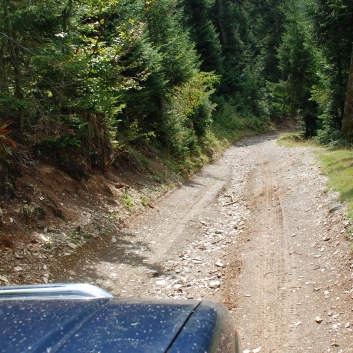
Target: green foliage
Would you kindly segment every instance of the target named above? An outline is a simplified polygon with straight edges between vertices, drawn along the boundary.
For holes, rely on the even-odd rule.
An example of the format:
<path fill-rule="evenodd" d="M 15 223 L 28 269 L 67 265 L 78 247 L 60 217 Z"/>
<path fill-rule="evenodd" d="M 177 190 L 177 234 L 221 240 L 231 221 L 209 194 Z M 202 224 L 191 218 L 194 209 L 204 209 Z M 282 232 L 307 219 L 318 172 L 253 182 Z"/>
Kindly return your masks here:
<path fill-rule="evenodd" d="M 255 116 L 269 115 L 267 90 L 265 85 L 266 79 L 279 78 L 278 60 L 276 56 L 276 49 L 279 45 L 283 29 L 284 15 L 280 7 L 283 1 L 244 1 L 236 2 L 228 0 L 218 1 L 214 9 L 215 23 L 221 35 L 222 51 L 224 59 L 221 82 L 217 94 L 217 102 L 227 102 L 237 114 L 250 119 Z"/>
<path fill-rule="evenodd" d="M 335 105 L 334 100 L 334 95 L 331 89 L 331 80 L 329 73 L 331 70 L 331 65 L 327 63 L 324 57 L 321 56 L 318 67 L 319 67 L 318 74 L 319 78 L 317 84 L 313 85 L 311 92 L 312 96 L 312 100 L 316 102 L 318 106 L 318 120 L 319 118 L 318 127 L 317 138 L 321 143 L 326 144 L 330 144 L 340 138 L 340 128 L 333 117 L 332 113 Z"/>
<path fill-rule="evenodd" d="M 196 73 L 199 66 L 198 58 L 192 42 L 190 40 L 188 31 L 185 31 L 182 25 L 182 11 L 178 5 L 178 1 L 172 0 L 154 0 L 147 1 L 144 15 L 144 19 L 147 23 L 149 37 L 152 43 L 161 55 L 163 71 L 168 87 L 181 84 L 191 77 Z"/>
<path fill-rule="evenodd" d="M 282 37 L 282 42 L 278 50 L 279 67 L 283 78 L 276 83 L 269 82 L 267 85 L 272 95 L 272 115 L 288 115 L 292 117 L 299 117 L 303 120 L 305 127 L 305 134 L 307 137 L 315 135 L 317 130 L 317 107 L 311 96 L 311 88 L 317 82 L 315 53 L 312 48 L 312 44 L 309 40 L 307 25 L 298 9 L 295 9 L 288 17 L 288 22 L 285 26 L 285 31 Z"/>
<path fill-rule="evenodd" d="M 350 63 L 351 52 L 353 39 L 353 23 L 352 19 L 353 9 L 353 2 L 344 0 L 312 0 L 308 2 L 308 15 L 313 27 L 313 33 L 317 42 L 318 50 L 321 55 L 324 59 L 324 65 L 321 65 L 318 69 L 322 81 L 320 86 L 324 85 L 326 94 L 329 99 L 323 102 L 319 99 L 318 103 L 321 114 L 325 114 L 324 119 L 323 134 L 330 135 L 330 129 L 341 130 L 344 111 L 344 106 Z"/>
<path fill-rule="evenodd" d="M 322 169 L 323 173 L 329 177 L 328 186 L 334 190 L 339 192 L 342 200 L 347 202 L 350 217 L 353 217 L 353 190 L 352 185 L 351 178 L 353 171 L 353 167 L 352 163 L 353 157 L 353 153 L 351 149 L 333 148 L 329 148 L 321 151 L 318 155 L 322 165 Z"/>
<path fill-rule="evenodd" d="M 211 114 L 216 106 L 210 101 L 210 97 L 213 92 L 212 87 L 218 79 L 214 74 L 201 72 L 193 77 L 182 85 L 174 89 L 169 96 L 169 110 L 165 118 L 165 128 L 160 132 L 163 134 L 165 141 L 168 145 L 171 153 L 179 159 L 184 159 L 193 154 L 199 154 L 198 138 L 205 135 L 207 128 L 212 124 Z"/>
<path fill-rule="evenodd" d="M 245 135 L 251 135 L 251 134 L 264 132 L 266 130 L 267 116 L 257 117 L 253 116 L 249 117 L 245 117 L 238 113 L 234 106 L 226 102 L 222 102 L 214 115 L 214 125 L 212 130 L 218 138 L 222 139 L 226 138 L 230 142 L 238 140 Z"/>
<path fill-rule="evenodd" d="M 350 68 L 350 71 L 348 80 L 347 89 L 345 100 L 345 107 L 343 119 L 342 124 L 342 129 L 341 131 L 344 138 L 348 140 L 352 140 L 353 136 L 353 46 L 352 49 Z"/>
<path fill-rule="evenodd" d="M 323 124 L 322 129 L 320 129 L 317 134 L 316 140 L 320 142 L 321 144 L 329 146 L 338 146 L 342 145 L 341 135 L 341 131 L 330 128 L 328 128 L 324 125 Z"/>
<path fill-rule="evenodd" d="M 208 72 L 216 72 L 219 76 L 222 72 L 223 61 L 222 54 L 222 49 L 217 31 L 211 20 L 211 11 L 214 1 L 204 0 L 184 0 L 184 18 L 185 24 L 190 30 L 190 37 L 195 43 L 196 52 L 200 55 L 201 63 L 201 70 Z"/>
<path fill-rule="evenodd" d="M 121 203 L 130 211 L 132 211 L 134 206 L 132 196 L 127 192 L 129 191 L 125 190 L 121 199 Z"/>
<path fill-rule="evenodd" d="M 300 144 L 302 144 L 306 143 L 307 139 L 305 139 L 305 136 L 301 133 L 281 133 L 277 139 L 277 144 L 281 146 L 292 147 L 296 147 Z"/>
<path fill-rule="evenodd" d="M 106 169 L 118 155 L 131 148 L 137 151 L 148 144 L 177 160 L 184 170 L 191 170 L 209 158 L 211 146 L 217 146 L 216 138 L 237 138 L 245 131 L 262 132 L 269 116 L 300 116 L 306 127 L 306 135 L 313 135 L 318 128 L 320 141 L 329 141 L 340 128 L 353 33 L 352 22 L 353 5 L 345 0 L 296 0 L 216 0 L 80 0 L 33 0 L 17 1 L 3 0 L 0 4 L 0 109 L 2 117 L 14 122 L 11 126 L 17 141 L 29 143 L 38 153 L 49 161 L 54 161 L 71 175 L 80 178 L 87 177 L 92 168 Z M 10 160 L 14 147 L 6 131 L 7 126 L 0 126 L 0 150 Z M 315 33 L 316 43 L 309 39 Z M 130 158 L 142 159 L 131 153 Z"/>
<path fill-rule="evenodd" d="M 250 17 L 253 23 L 253 34 L 256 58 L 261 68 L 261 74 L 264 81 L 277 82 L 283 77 L 279 65 L 279 59 L 277 53 L 277 51 L 281 44 L 283 35 L 288 18 L 287 15 L 293 11 L 291 3 L 288 7 L 288 0 L 269 0 L 265 1 L 259 0 L 248 2 Z"/>
<path fill-rule="evenodd" d="M 128 147 L 127 150 L 128 155 L 129 153 L 129 157 L 130 163 L 134 163 L 135 167 L 140 170 L 149 170 L 151 167 L 152 166 L 150 161 L 146 158 L 146 156 L 137 149 L 132 147 Z"/>

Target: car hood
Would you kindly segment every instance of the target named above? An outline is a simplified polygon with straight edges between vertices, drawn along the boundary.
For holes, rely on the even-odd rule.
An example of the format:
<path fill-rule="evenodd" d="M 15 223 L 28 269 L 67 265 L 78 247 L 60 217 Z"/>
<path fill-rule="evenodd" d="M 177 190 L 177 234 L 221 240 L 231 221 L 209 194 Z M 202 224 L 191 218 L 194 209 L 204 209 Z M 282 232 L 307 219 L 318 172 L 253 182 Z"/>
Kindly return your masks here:
<path fill-rule="evenodd" d="M 199 301 L 175 301 L 174 303 L 154 300 L 107 298 L 100 299 L 89 299 L 53 300 L 47 299 L 5 300 L 0 302 L 1 323 L 0 328 L 0 352 L 22 353 L 26 352 L 31 353 L 70 353 L 75 352 L 96 353 L 129 352 L 133 353 L 144 352 L 166 352 L 184 324 L 200 303 Z"/>

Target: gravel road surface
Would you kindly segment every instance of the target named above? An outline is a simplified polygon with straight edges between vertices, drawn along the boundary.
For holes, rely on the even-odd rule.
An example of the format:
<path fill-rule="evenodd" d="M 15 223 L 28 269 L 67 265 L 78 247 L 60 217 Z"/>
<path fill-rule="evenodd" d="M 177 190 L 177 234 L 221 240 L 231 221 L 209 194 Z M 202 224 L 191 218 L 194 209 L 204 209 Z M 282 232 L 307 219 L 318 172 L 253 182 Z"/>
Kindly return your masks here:
<path fill-rule="evenodd" d="M 353 261 L 346 235 L 350 225 L 345 216 L 345 209 L 336 195 L 325 190 L 325 179 L 315 161 L 313 151 L 307 147 L 287 148 L 278 146 L 275 135 L 247 138 L 229 149 L 221 159 L 205 168 L 187 184 L 175 190 L 159 200 L 155 207 L 148 209 L 108 241 L 98 243 L 88 251 L 84 250 L 76 263 L 55 280 L 78 280 L 98 284 L 117 296 L 171 298 L 207 298 L 223 302 L 232 313 L 240 334 L 244 352 L 318 353 L 323 352 L 353 352 Z"/>

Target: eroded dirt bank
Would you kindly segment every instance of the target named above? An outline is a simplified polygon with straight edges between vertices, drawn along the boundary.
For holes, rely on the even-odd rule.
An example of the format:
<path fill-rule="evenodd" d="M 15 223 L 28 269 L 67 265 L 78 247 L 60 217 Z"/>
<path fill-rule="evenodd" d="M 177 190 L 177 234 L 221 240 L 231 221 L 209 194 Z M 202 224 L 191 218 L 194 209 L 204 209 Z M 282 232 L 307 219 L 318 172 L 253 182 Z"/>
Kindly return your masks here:
<path fill-rule="evenodd" d="M 156 207 L 148 210 L 110 239 L 96 242 L 94 248 L 82 249 L 51 270 L 53 281 L 84 281 L 97 284 L 120 296 L 172 298 L 211 298 L 224 302 L 232 312 L 246 352 L 353 352 L 353 263 L 345 236 L 349 224 L 344 215 L 344 207 L 338 201 L 337 195 L 324 192 L 326 182 L 307 147 L 288 149 L 276 145 L 276 135 L 246 139 L 232 148 L 216 163 L 207 167 L 188 184 L 161 199 Z"/>

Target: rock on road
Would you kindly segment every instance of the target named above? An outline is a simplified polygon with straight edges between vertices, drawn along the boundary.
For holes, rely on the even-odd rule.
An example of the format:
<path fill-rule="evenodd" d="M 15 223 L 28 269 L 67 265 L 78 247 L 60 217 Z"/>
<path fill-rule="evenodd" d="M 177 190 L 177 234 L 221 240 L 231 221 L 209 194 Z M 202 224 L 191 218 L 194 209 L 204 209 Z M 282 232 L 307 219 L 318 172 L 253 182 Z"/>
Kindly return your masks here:
<path fill-rule="evenodd" d="M 350 224 L 346 219 L 344 205 L 340 204 L 336 195 L 325 191 L 326 180 L 315 163 L 313 153 L 308 147 L 286 148 L 276 145 L 276 135 L 247 138 L 228 150 L 223 157 L 213 164 L 206 167 L 188 183 L 159 200 L 157 207 L 147 210 L 108 242 L 102 243 L 84 256 L 58 279 L 92 282 L 101 286 L 117 296 L 171 298 L 209 298 L 223 302 L 231 311 L 241 336 L 244 352 L 287 352 L 291 353 L 314 352 L 353 352 L 353 262 L 345 234 Z"/>

